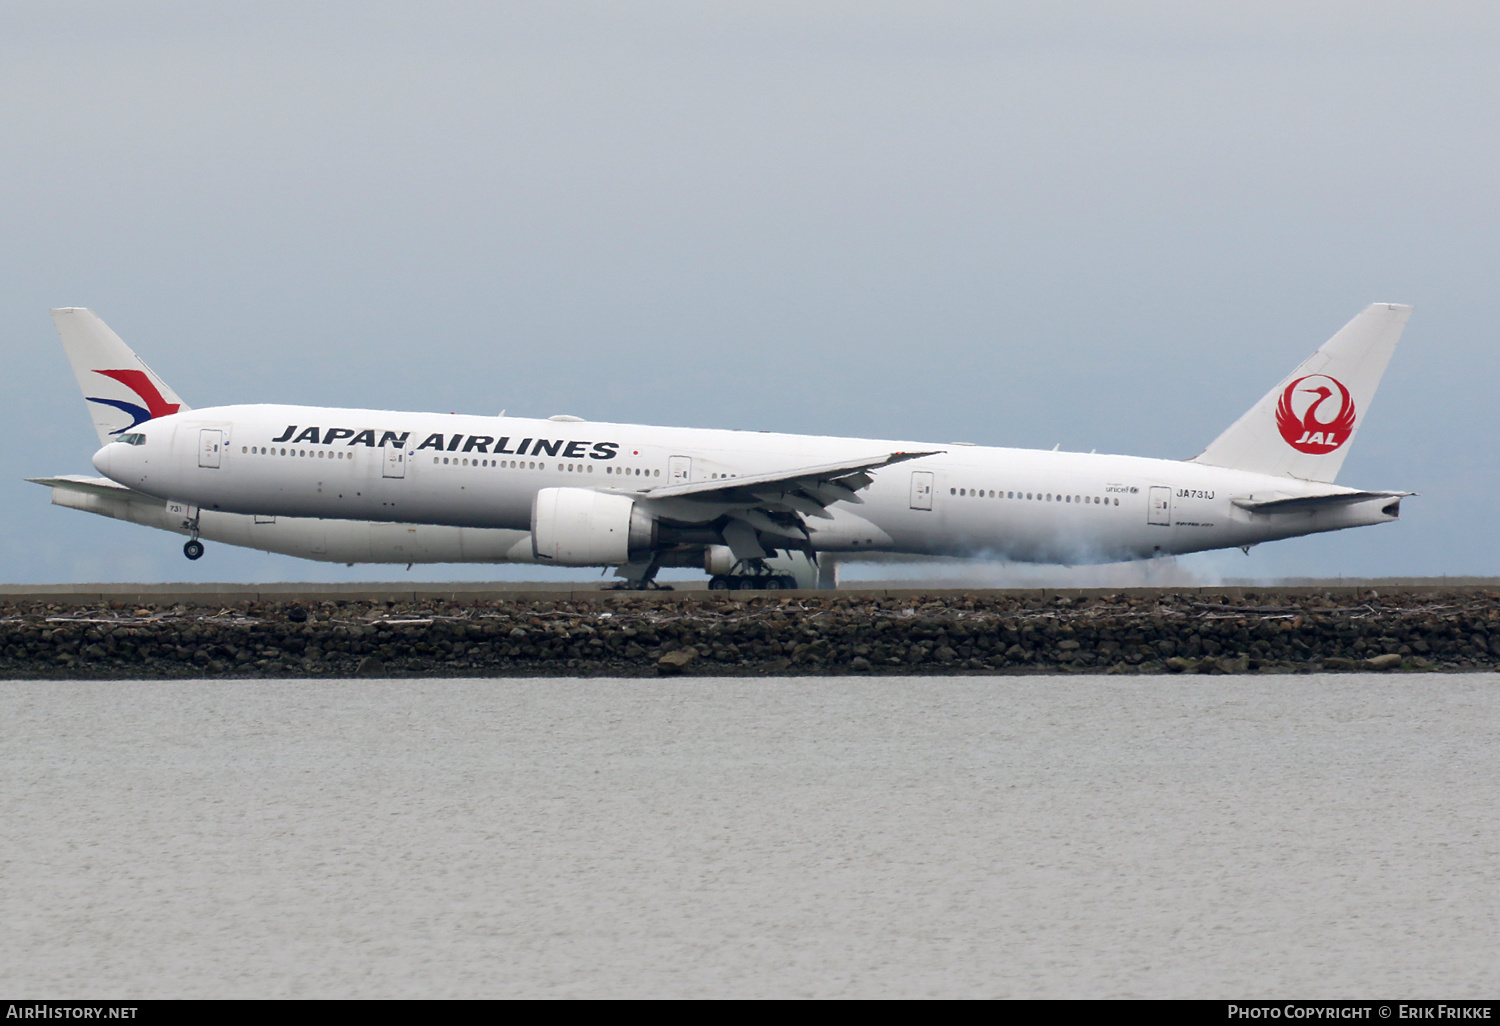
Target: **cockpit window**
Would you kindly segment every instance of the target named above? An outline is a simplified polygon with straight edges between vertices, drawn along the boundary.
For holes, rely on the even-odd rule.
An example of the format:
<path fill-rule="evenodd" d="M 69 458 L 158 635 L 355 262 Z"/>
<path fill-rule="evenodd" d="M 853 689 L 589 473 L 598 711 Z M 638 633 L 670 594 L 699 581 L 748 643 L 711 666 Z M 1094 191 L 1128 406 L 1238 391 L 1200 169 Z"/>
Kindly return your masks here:
<path fill-rule="evenodd" d="M 135 446 L 143 445 L 146 441 L 146 436 L 142 433 L 129 433 L 120 435 L 118 440 L 123 443 Z"/>

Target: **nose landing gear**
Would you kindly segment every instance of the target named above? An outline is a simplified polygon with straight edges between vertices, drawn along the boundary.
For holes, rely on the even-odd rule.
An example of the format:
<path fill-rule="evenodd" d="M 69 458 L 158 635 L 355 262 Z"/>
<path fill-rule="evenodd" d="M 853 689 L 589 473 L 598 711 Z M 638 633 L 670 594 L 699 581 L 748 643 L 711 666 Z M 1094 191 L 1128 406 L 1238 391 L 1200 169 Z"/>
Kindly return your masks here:
<path fill-rule="evenodd" d="M 190 560 L 197 560 L 203 556 L 205 549 L 204 545 L 199 541 L 199 526 L 201 510 L 193 506 L 186 507 L 187 515 L 182 522 L 182 526 L 190 531 L 190 539 L 183 546 L 184 555 Z"/>

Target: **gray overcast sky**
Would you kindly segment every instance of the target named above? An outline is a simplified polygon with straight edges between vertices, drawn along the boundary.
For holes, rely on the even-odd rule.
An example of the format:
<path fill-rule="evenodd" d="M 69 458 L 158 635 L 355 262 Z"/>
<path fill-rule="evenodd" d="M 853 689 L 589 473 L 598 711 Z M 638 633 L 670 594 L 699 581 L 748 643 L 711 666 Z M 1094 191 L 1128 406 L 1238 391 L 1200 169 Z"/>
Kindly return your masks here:
<path fill-rule="evenodd" d="M 58 305 L 90 305 L 194 406 L 263 401 L 606 419 L 1190 457 L 1369 301 L 1411 302 L 1417 309 L 1339 482 L 1416 491 L 1400 523 L 1193 559 L 1194 572 L 1235 576 L 1500 573 L 1491 524 L 1498 509 L 1495 313 L 1500 6 L 1490 3 L 823 3 L 141 4 L 10 1 L 0 7 L 0 333 L 4 348 L 1 581 L 496 578 L 494 568 L 341 568 L 219 547 L 193 565 L 170 535 L 55 507 L 25 476 L 87 471 L 96 440 L 46 311 Z"/>

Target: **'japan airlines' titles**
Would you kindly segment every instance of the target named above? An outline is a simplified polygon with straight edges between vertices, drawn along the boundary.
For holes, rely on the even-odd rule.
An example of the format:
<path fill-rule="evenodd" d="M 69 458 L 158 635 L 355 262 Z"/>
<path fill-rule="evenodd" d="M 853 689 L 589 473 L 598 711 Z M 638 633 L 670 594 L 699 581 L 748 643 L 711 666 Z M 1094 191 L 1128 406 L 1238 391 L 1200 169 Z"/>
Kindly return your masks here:
<path fill-rule="evenodd" d="M 552 456 L 573 459 L 611 460 L 616 457 L 620 443 L 523 437 L 513 448 L 511 436 L 501 436 L 431 433 L 413 451 L 429 449 L 434 451 L 510 455 Z M 349 446 L 388 447 L 405 448 L 410 444 L 411 432 L 381 431 L 378 438 L 376 429 L 330 428 L 311 426 L 299 429 L 299 425 L 288 425 L 279 437 L 271 439 L 272 443 L 330 445 L 341 442 Z"/>

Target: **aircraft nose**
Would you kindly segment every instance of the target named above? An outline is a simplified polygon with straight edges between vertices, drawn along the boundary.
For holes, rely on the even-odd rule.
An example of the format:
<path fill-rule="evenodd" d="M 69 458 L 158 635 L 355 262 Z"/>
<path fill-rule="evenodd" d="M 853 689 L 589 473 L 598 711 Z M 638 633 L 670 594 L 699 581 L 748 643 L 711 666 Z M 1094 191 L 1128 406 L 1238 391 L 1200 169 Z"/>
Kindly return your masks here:
<path fill-rule="evenodd" d="M 99 449 L 92 457 L 92 462 L 97 471 L 106 477 L 110 477 L 111 453 L 115 443 L 110 443 Z"/>

